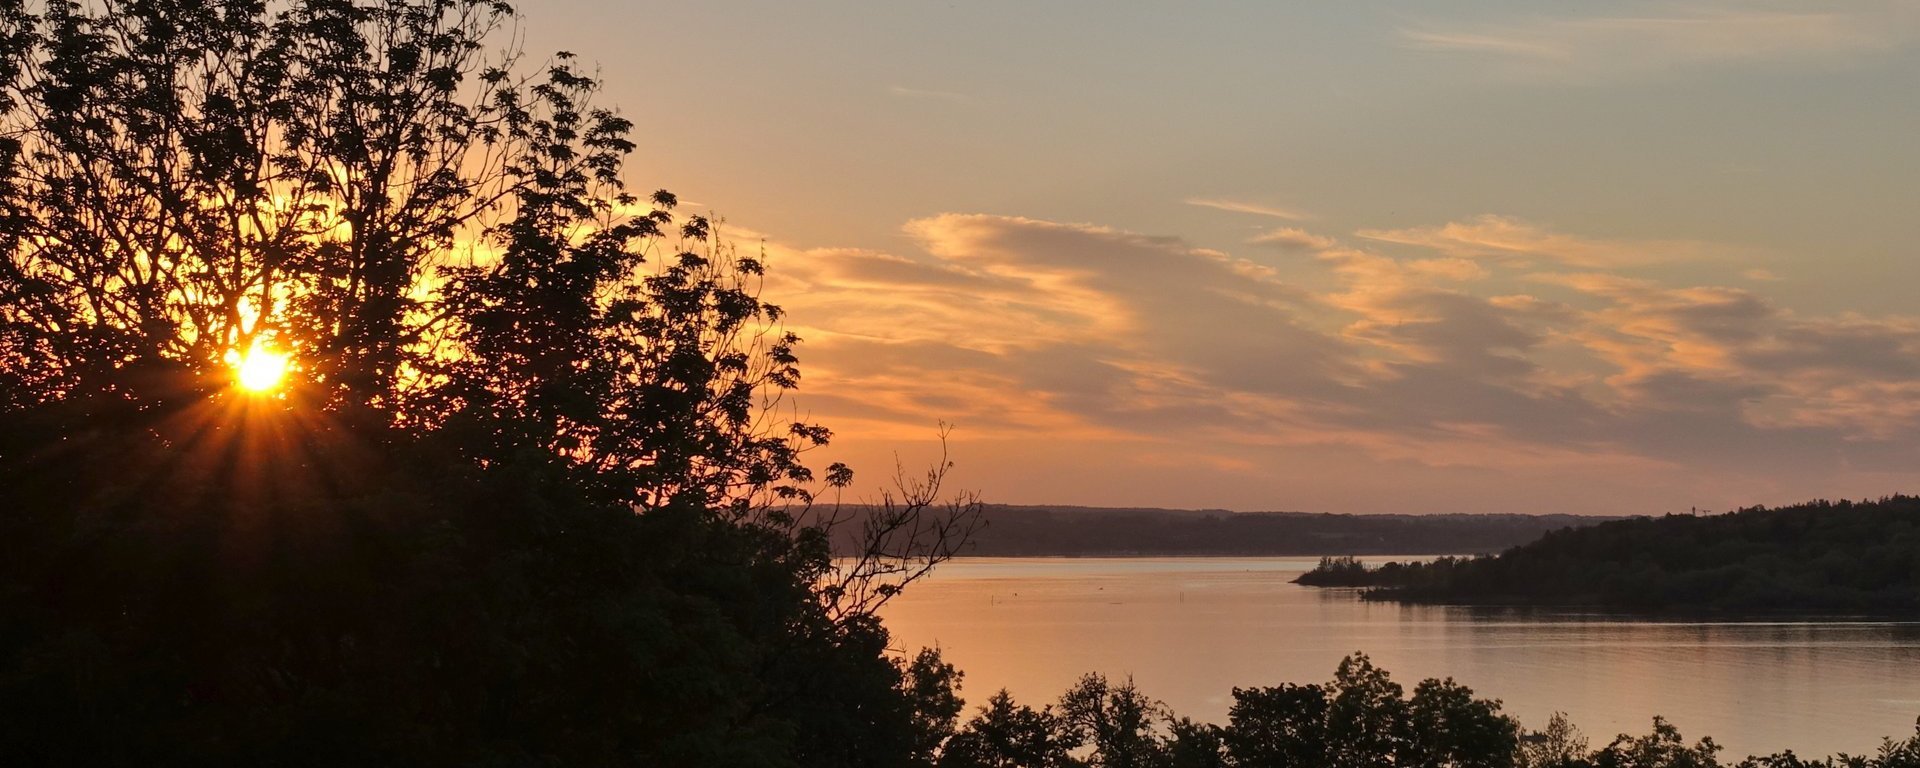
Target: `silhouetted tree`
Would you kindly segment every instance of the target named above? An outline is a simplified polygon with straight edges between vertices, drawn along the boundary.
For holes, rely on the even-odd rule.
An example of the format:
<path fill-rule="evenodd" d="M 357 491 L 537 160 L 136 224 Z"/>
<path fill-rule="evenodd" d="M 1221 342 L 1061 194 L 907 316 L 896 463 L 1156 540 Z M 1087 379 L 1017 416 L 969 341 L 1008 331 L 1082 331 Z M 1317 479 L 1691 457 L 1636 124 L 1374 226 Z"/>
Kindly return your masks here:
<path fill-rule="evenodd" d="M 1168 717 L 1164 705 L 1145 696 L 1130 679 L 1115 685 L 1098 673 L 1089 673 L 1083 677 L 1061 697 L 1059 708 L 1063 723 L 1076 740 L 1083 739 L 1093 749 L 1088 764 L 1102 768 L 1142 768 L 1159 764 L 1164 759 L 1162 739 L 1156 728 L 1158 721 Z"/>
<path fill-rule="evenodd" d="M 1429 768 L 1506 768 L 1515 764 L 1518 726 L 1512 719 L 1499 714 L 1500 702 L 1474 698 L 1471 690 L 1450 680 L 1428 679 L 1417 685 L 1406 707 L 1406 741 L 1396 765 Z"/>
<path fill-rule="evenodd" d="M 1223 729 L 1215 725 L 1197 722 L 1185 717 L 1169 720 L 1162 764 L 1172 768 L 1225 768 L 1228 764 L 1228 754 Z"/>
<path fill-rule="evenodd" d="M 1037 710 L 1016 704 L 1003 689 L 948 740 L 938 764 L 946 768 L 981 766 L 1093 766 L 1123 764 L 1183 768 L 1270 768 L 1344 766 L 1416 766 L 1462 768 L 1718 768 L 1718 747 L 1709 738 L 1688 746 L 1674 726 L 1657 717 L 1648 735 L 1622 735 L 1596 751 L 1562 713 L 1555 713 L 1542 731 L 1521 735 L 1517 722 L 1502 714 L 1499 701 L 1475 698 L 1470 690 L 1450 680 L 1423 679 L 1410 697 L 1362 653 L 1344 658 L 1330 683 L 1234 689 L 1228 725 L 1219 727 L 1175 716 L 1129 683 L 1115 685 L 1098 674 L 1084 676 L 1062 696 L 1059 705 Z M 1734 768 L 1915 768 L 1920 765 L 1920 729 L 1904 741 L 1886 740 L 1875 755 L 1803 760 L 1790 752 L 1742 760 Z"/>
<path fill-rule="evenodd" d="M 1236 689 L 1223 738 L 1233 765 L 1254 768 L 1283 768 L 1291 766 L 1507 766 L 1514 765 L 1518 725 L 1499 713 L 1499 702 L 1473 698 L 1471 690 L 1445 679 L 1420 682 L 1411 698 L 1364 654 L 1353 654 L 1340 662 L 1333 681 L 1323 685 Z"/>
<path fill-rule="evenodd" d="M 1391 680 L 1387 672 L 1375 666 L 1363 652 L 1342 659 L 1328 688 L 1326 720 L 1328 754 L 1325 765 L 1335 768 L 1368 768 L 1391 765 L 1407 740 L 1405 724 L 1407 707 L 1401 686 Z"/>
<path fill-rule="evenodd" d="M 1008 691 L 1002 690 L 992 696 L 946 743 L 939 761 L 940 768 L 1062 768 L 1075 765 L 1070 754 L 1083 743 L 1080 735 L 1049 707 L 1038 710 L 1015 703 Z"/>
<path fill-rule="evenodd" d="M 1693 745 L 1687 745 L 1677 728 L 1663 718 L 1654 717 L 1652 733 L 1642 736 L 1634 737 L 1622 735 L 1592 755 L 1588 761 L 1596 768 L 1716 768 L 1719 764 L 1716 756 L 1720 749 L 1710 738 L 1704 738 Z"/>
<path fill-rule="evenodd" d="M 956 672 L 933 657 L 895 659 L 874 611 L 953 547 L 978 516 L 972 499 L 940 505 L 947 464 L 899 488 L 851 572 L 835 569 L 828 543 L 840 517 L 814 506 L 815 494 L 852 481 L 845 466 L 816 475 L 802 459 L 830 433 L 792 415 L 783 398 L 799 384 L 797 341 L 759 290 L 765 259 L 739 253 L 705 217 L 676 218 L 672 194 L 632 195 L 623 184 L 633 122 L 593 102 L 601 84 L 563 53 L 537 64 L 498 44 L 513 11 L 497 0 L 49 0 L 0 5 L 0 420 L 0 753 L 28 764 L 704 764 L 905 765 L 925 762 L 957 708 Z M 291 381 L 277 395 L 249 396 L 229 386 L 234 358 L 269 351 L 291 359 Z"/>
<path fill-rule="evenodd" d="M 921 650 L 910 662 L 903 662 L 901 676 L 903 692 L 911 708 L 914 740 L 913 755 L 916 760 L 929 765 L 933 763 L 946 739 L 955 731 L 965 705 L 957 692 L 964 674 L 951 664 L 945 662 L 936 647 Z"/>
<path fill-rule="evenodd" d="M 1229 724 L 1225 730 L 1225 741 L 1237 764 L 1251 768 L 1294 768 L 1321 764 L 1330 750 L 1327 718 L 1328 698 L 1325 689 L 1317 685 L 1285 684 L 1266 688 L 1235 688 L 1232 693 L 1234 702 L 1229 711 Z"/>
<path fill-rule="evenodd" d="M 1736 768 L 1920 768 L 1920 722 L 1916 722 L 1916 734 L 1904 740 L 1885 739 L 1875 755 L 1853 755 L 1843 754 L 1822 759 L 1811 760 L 1799 758 L 1790 751 L 1762 757 L 1751 757 L 1739 763 Z"/>
<path fill-rule="evenodd" d="M 1295 583 L 1311 586 L 1368 586 L 1377 583 L 1375 575 L 1357 558 L 1350 556 L 1323 556 L 1314 568 L 1296 578 Z"/>
<path fill-rule="evenodd" d="M 1571 722 L 1564 712 L 1556 712 L 1550 717 L 1546 726 L 1542 730 L 1525 734 L 1519 739 L 1517 763 L 1522 768 L 1569 768 L 1582 765 L 1588 749 L 1588 741 Z"/>

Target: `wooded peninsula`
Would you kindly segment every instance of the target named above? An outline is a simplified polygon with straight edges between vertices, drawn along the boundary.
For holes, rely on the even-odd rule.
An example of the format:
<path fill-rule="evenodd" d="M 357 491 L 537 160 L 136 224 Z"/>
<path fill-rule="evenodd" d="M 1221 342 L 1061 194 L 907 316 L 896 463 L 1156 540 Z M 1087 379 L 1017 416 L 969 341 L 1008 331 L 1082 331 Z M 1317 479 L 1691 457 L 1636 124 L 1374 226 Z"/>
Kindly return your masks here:
<path fill-rule="evenodd" d="M 1920 614 L 1920 497 L 1897 495 L 1869 501 L 1820 500 L 1778 508 L 1753 507 L 1722 514 L 1632 518 L 1549 532 L 1536 541 L 1491 556 L 1443 558 L 1426 563 L 1391 563 L 1372 569 L 1352 558 L 1327 558 L 1297 581 L 1310 586 L 1362 587 L 1364 598 L 1413 603 L 1581 607 L 1642 611 L 1902 615 Z"/>

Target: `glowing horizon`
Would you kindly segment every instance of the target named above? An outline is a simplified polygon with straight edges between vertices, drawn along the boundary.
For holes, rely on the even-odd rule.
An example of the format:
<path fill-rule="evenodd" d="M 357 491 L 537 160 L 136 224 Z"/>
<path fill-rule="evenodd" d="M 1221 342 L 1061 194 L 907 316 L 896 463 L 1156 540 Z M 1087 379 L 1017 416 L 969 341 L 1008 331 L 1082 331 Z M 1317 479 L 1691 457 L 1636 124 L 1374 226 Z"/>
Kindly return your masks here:
<path fill-rule="evenodd" d="M 734 234 L 768 243 L 768 298 L 790 310 L 806 375 L 797 406 L 837 432 L 828 455 L 872 474 L 929 449 L 935 421 L 953 421 L 957 479 L 999 502 L 1337 511 L 1658 513 L 1920 489 L 1920 317 L 1901 286 L 1920 284 L 1910 213 L 1920 207 L 1913 74 L 1920 71 L 1920 10 L 1907 3 L 1689 2 L 1619 6 L 1501 0 L 1464 7 L 1398 1 L 1369 5 L 989 3 L 903 7 L 748 3 L 673 7 L 672 23 L 724 31 L 728 55 L 699 69 L 700 85 L 674 113 L 640 121 L 637 175 L 729 217 Z M 615 73 L 649 71 L 661 61 L 702 60 L 704 40 L 663 40 L 641 52 L 596 20 L 612 9 L 605 0 L 560 0 L 529 12 L 531 49 L 569 49 Z M 636 109 L 654 97 L 632 78 L 610 77 L 607 101 Z"/>

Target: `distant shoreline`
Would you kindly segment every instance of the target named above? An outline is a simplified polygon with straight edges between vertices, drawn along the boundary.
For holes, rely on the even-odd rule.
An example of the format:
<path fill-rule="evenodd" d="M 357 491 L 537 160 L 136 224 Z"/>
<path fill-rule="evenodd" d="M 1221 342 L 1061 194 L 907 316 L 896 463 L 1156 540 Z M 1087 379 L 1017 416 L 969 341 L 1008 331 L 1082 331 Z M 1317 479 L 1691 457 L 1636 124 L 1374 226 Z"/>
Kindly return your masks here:
<path fill-rule="evenodd" d="M 1064 559 L 1087 560 L 1112 559 L 1209 559 L 1217 560 L 1242 559 L 1313 558 L 1334 555 L 1373 558 L 1407 558 L 1420 560 L 1444 557 L 1471 557 L 1488 553 L 1471 553 L 1453 552 L 1439 553 L 1417 552 L 1316 552 L 1227 553 L 1203 552 L 1199 553 L 1159 552 L 1128 553 L 1124 552 L 1080 554 L 1058 553 L 987 554 L 967 553 L 954 555 L 953 560 L 1004 559 Z"/>
<path fill-rule="evenodd" d="M 956 555 L 986 557 L 1133 557 L 1414 556 L 1437 552 L 1495 553 L 1530 542 L 1552 531 L 1589 526 L 1622 518 L 1548 514 L 1388 514 L 1366 515 L 1322 513 L 988 505 L 982 511 L 983 525 Z M 836 553 L 851 554 L 859 543 L 850 536 L 833 541 Z M 843 507 L 838 512 L 854 518 L 871 513 L 870 507 Z M 858 524 L 842 528 L 858 531 Z"/>

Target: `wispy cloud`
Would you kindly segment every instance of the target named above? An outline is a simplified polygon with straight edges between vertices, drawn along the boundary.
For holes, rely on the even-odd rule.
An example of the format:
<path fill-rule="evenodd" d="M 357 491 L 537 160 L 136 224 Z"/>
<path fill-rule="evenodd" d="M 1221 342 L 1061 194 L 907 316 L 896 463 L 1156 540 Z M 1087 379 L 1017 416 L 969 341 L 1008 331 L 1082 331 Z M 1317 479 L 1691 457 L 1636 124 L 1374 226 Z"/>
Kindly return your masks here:
<path fill-rule="evenodd" d="M 1302 229 L 1290 227 L 1279 227 L 1262 233 L 1248 240 L 1250 244 L 1270 246 L 1284 251 L 1305 252 L 1321 251 L 1337 246 L 1337 241 L 1332 238 L 1314 234 Z"/>
<path fill-rule="evenodd" d="M 1475 25 L 1428 24 L 1398 30 L 1404 48 L 1441 53 L 1480 56 L 1506 65 L 1516 74 L 1584 76 L 1666 71 L 1676 66 L 1735 63 L 1780 59 L 1855 55 L 1892 49 L 1920 39 L 1920 13 L 1909 3 L 1888 1 L 1840 4 L 1803 2 L 1765 7 L 1721 2 L 1657 5 L 1647 14 L 1539 18 Z"/>
<path fill-rule="evenodd" d="M 1400 30 L 1400 35 L 1409 48 L 1420 50 L 1481 53 L 1511 55 L 1548 59 L 1562 59 L 1570 55 L 1570 51 L 1549 41 L 1534 39 L 1513 30 L 1497 30 L 1477 32 L 1438 31 L 1414 29 Z"/>
<path fill-rule="evenodd" d="M 953 103 L 971 103 L 975 101 L 975 97 L 963 93 L 938 90 L 914 88 L 898 85 L 888 86 L 888 93 L 896 97 L 908 99 L 938 101 Z"/>
<path fill-rule="evenodd" d="M 1314 219 L 1313 214 L 1300 210 L 1267 204 L 1218 198 L 1204 198 L 1197 197 L 1185 199 L 1185 204 L 1231 212 L 1257 215 L 1297 221 Z"/>
<path fill-rule="evenodd" d="M 1033 490 L 1030 478 L 1045 474 L 1050 495 L 1085 477 L 1086 500 L 1119 502 L 1135 473 L 1188 489 L 1188 496 L 1144 496 L 1159 503 L 1252 505 L 1263 484 L 1282 477 L 1287 505 L 1325 498 L 1353 510 L 1383 476 L 1404 484 L 1408 499 L 1482 499 L 1494 509 L 1554 508 L 1617 512 L 1629 492 L 1651 505 L 1678 498 L 1716 504 L 1828 493 L 1836 480 L 1920 454 L 1920 318 L 1799 313 L 1759 291 L 1765 284 L 1675 286 L 1620 271 L 1637 263 L 1721 252 L 1710 245 L 1582 237 L 1498 216 L 1430 227 L 1371 230 L 1373 239 L 1440 253 L 1347 247 L 1296 228 L 1279 228 L 1262 239 L 1315 254 L 1281 271 L 1170 237 L 1011 216 L 943 214 L 907 223 L 913 254 L 831 249 L 776 253 L 776 271 L 795 283 L 769 287 L 801 326 L 808 377 L 802 401 L 854 445 L 915 438 L 942 416 L 1007 452 L 991 482 L 1010 498 Z M 1185 455 L 1203 470 L 1139 464 L 1150 455 Z M 1700 264 L 1742 282 L 1737 262 Z M 1044 444 L 1052 460 L 1028 451 Z"/>
<path fill-rule="evenodd" d="M 1429 248 L 1453 257 L 1505 261 L 1523 266 L 1540 261 L 1583 267 L 1612 268 L 1700 260 L 1727 259 L 1739 255 L 1736 249 L 1713 243 L 1685 240 L 1643 240 L 1592 238 L 1564 234 L 1512 217 L 1485 215 L 1473 219 L 1433 226 L 1392 229 L 1362 229 L 1355 235 L 1368 240 Z"/>

